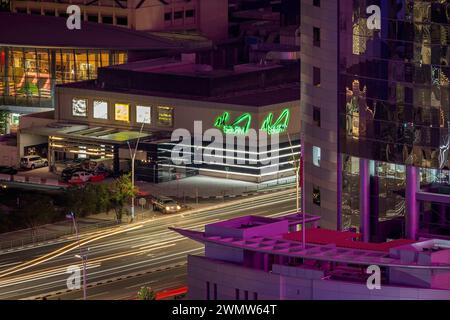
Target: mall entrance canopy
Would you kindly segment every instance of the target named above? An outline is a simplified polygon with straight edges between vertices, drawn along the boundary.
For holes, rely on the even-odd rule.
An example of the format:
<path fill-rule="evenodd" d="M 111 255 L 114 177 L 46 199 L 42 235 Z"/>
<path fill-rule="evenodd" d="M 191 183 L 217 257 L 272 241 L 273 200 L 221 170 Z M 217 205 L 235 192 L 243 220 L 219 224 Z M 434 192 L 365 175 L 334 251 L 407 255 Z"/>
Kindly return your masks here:
<path fill-rule="evenodd" d="M 121 146 L 127 145 L 127 143 L 133 144 L 139 139 L 143 139 L 151 137 L 153 133 L 123 130 L 115 128 L 83 125 L 66 123 L 51 123 L 46 126 L 38 127 L 32 127 L 21 130 L 21 133 L 44 136 L 48 136 L 48 153 L 50 168 L 54 167 L 56 159 L 56 153 L 71 154 L 77 157 L 99 159 L 112 159 L 113 165 L 113 170 L 115 175 L 119 174 L 120 170 L 120 165 L 119 150 Z"/>

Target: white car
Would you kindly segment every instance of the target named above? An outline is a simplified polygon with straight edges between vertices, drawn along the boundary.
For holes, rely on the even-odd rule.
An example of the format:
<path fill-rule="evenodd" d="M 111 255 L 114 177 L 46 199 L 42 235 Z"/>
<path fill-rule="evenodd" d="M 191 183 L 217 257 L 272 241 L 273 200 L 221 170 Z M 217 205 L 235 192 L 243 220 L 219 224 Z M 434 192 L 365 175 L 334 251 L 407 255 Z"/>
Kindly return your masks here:
<path fill-rule="evenodd" d="M 34 168 L 44 167 L 48 166 L 48 160 L 39 156 L 25 156 L 20 159 L 20 166 L 21 168 L 30 169 L 36 169 Z"/>
<path fill-rule="evenodd" d="M 71 183 L 83 183 L 87 182 L 91 179 L 93 175 L 90 173 L 82 171 L 80 171 L 72 174 L 72 176 L 68 182 Z"/>

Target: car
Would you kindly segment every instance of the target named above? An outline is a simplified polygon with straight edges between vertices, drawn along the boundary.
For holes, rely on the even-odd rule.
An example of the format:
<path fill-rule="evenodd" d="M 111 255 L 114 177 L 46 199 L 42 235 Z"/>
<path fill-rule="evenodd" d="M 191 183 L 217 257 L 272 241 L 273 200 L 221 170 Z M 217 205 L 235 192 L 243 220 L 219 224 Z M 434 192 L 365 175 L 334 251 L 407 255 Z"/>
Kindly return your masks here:
<path fill-rule="evenodd" d="M 9 166 L 0 166 L 0 174 L 4 174 L 13 175 L 17 174 L 18 170 L 13 167 Z"/>
<path fill-rule="evenodd" d="M 66 182 L 70 180 L 71 179 L 73 174 L 77 172 L 83 171 L 81 168 L 77 167 L 66 167 L 61 173 L 61 180 Z"/>
<path fill-rule="evenodd" d="M 20 161 L 20 167 L 26 169 L 32 169 L 49 166 L 48 165 L 48 160 L 45 158 L 38 156 L 32 155 L 34 156 L 26 156 L 21 158 Z"/>
<path fill-rule="evenodd" d="M 84 183 L 90 181 L 93 175 L 90 173 L 83 171 L 78 171 L 74 173 L 73 173 L 71 177 L 68 181 L 70 183 L 75 184 Z"/>
<path fill-rule="evenodd" d="M 152 201 L 153 206 L 153 210 L 155 211 L 159 210 L 163 213 L 172 213 L 177 212 L 181 210 L 181 206 L 174 200 L 168 197 L 162 196 L 158 196 L 160 197 L 155 197 Z"/>

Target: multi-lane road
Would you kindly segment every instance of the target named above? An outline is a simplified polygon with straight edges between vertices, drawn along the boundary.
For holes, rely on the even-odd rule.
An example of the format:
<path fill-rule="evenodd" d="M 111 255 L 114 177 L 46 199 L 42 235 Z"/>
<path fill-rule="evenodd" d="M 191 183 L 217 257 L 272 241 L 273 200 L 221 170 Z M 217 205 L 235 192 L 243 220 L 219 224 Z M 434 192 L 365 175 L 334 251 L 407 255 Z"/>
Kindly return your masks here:
<path fill-rule="evenodd" d="M 88 299 L 128 299 L 136 297 L 136 292 L 143 286 L 149 286 L 158 291 L 179 287 L 186 284 L 186 258 L 188 254 L 203 254 L 203 246 L 172 232 L 167 228 L 173 226 L 201 230 L 205 224 L 248 214 L 267 216 L 278 216 L 295 211 L 295 191 L 284 191 L 224 203 L 219 207 L 181 214 L 163 216 L 150 220 L 85 234 L 80 237 L 81 248 L 88 253 L 87 267 Z M 75 256 L 80 253 L 78 244 L 75 238 L 51 244 L 43 244 L 32 248 L 20 249 L 10 252 L 0 252 L 0 299 L 65 299 L 83 299 L 83 290 L 67 290 L 67 280 L 70 274 L 66 273 L 69 266 L 81 266 L 81 260 Z"/>

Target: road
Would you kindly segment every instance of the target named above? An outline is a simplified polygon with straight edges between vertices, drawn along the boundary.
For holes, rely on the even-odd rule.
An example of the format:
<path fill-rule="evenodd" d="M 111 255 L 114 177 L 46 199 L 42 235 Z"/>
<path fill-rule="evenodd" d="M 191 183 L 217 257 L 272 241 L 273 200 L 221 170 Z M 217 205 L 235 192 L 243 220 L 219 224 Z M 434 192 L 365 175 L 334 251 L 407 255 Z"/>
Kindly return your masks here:
<path fill-rule="evenodd" d="M 162 216 L 155 219 L 85 234 L 80 237 L 81 248 L 88 252 L 87 273 L 87 280 L 89 287 L 87 293 L 89 299 L 129 299 L 134 297 L 141 286 L 150 286 L 157 291 L 179 287 L 186 284 L 186 258 L 188 254 L 203 254 L 203 246 L 168 230 L 169 226 L 202 230 L 205 224 L 244 215 L 278 216 L 295 211 L 295 191 L 285 191 L 224 203 L 223 207 L 189 213 Z M 80 253 L 76 240 L 72 239 L 66 242 L 40 246 L 33 248 L 0 253 L 0 299 L 39 299 L 45 297 L 49 299 L 83 299 L 82 290 L 68 290 L 66 281 L 70 274 L 66 273 L 68 266 L 81 266 L 81 260 L 74 256 Z"/>

